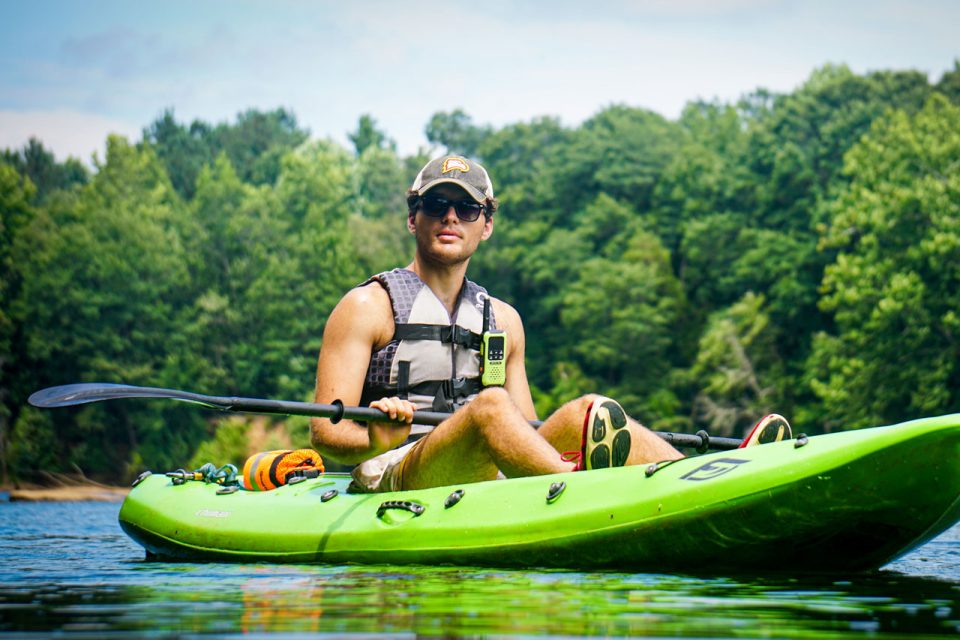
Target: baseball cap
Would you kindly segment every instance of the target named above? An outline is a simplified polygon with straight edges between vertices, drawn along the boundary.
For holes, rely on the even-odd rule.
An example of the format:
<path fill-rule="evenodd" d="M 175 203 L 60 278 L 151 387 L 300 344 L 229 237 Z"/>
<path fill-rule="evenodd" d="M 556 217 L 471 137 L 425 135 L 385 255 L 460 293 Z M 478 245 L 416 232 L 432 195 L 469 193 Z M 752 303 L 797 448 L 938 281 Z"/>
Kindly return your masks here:
<path fill-rule="evenodd" d="M 422 195 L 438 184 L 449 183 L 462 187 L 476 202 L 483 204 L 488 198 L 492 199 L 494 196 L 492 183 L 486 170 L 479 164 L 461 156 L 443 156 L 427 163 L 418 174 L 411 187 L 411 191 L 418 195 Z"/>

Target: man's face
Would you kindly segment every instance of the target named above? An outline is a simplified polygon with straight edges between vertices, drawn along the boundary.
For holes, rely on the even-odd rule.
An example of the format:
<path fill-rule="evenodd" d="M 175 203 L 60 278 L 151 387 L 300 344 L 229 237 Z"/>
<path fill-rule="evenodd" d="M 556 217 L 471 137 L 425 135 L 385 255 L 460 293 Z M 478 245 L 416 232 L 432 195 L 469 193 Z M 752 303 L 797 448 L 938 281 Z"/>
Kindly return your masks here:
<path fill-rule="evenodd" d="M 408 228 L 416 236 L 417 250 L 422 258 L 445 265 L 454 265 L 468 260 L 476 250 L 480 242 L 487 239 L 493 232 L 493 220 L 488 220 L 482 213 L 476 221 L 464 221 L 459 218 L 454 207 L 450 205 L 441 218 L 429 217 L 419 207 L 414 216 L 408 216 Z M 441 184 L 431 189 L 423 195 L 437 196 L 452 201 L 466 200 L 474 202 L 462 188 L 452 184 Z"/>

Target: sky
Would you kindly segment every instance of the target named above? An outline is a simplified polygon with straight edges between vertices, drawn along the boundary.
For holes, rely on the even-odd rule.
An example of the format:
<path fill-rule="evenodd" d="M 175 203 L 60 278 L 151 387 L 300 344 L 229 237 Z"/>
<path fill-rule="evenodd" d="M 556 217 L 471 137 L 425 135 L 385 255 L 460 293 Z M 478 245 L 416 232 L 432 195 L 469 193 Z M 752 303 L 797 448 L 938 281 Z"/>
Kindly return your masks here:
<path fill-rule="evenodd" d="M 790 93 L 825 64 L 845 64 L 855 71 L 918 69 L 935 82 L 960 59 L 960 0 L 633 0 L 426 2 L 419 0 L 295 0 L 136 0 L 0 0 L 0 148 L 20 148 L 34 135 L 61 160 L 71 155 L 89 163 L 96 152 L 102 159 L 107 134 L 116 132 L 134 140 L 167 108 L 179 121 L 229 122 L 246 109 L 290 109 L 315 138 L 330 138 L 346 146 L 361 114 L 369 114 L 405 155 L 429 145 L 423 131 L 433 113 L 461 108 L 477 123 L 498 127 L 542 116 L 555 116 L 572 127 L 613 103 L 647 108 L 674 120 L 688 101 L 701 99 L 731 102 L 760 88 Z"/>

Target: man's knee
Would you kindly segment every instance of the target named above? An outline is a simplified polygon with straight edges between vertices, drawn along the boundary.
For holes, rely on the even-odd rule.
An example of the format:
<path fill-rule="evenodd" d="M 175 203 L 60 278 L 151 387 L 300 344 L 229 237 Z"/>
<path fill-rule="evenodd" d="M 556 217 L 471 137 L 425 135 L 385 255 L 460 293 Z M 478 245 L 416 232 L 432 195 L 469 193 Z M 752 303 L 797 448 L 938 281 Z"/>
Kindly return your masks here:
<path fill-rule="evenodd" d="M 471 422 L 481 430 L 502 422 L 505 416 L 516 410 L 513 405 L 513 401 L 506 390 L 501 387 L 490 387 L 481 391 L 478 396 L 467 405 Z"/>
<path fill-rule="evenodd" d="M 585 416 L 593 402 L 600 396 L 597 394 L 585 394 L 567 403 L 569 409 L 579 415 L 583 415 Z"/>
<path fill-rule="evenodd" d="M 513 402 L 508 392 L 502 387 L 490 387 L 482 390 L 474 400 L 470 402 L 468 406 L 479 412 L 502 411 L 505 406 L 511 406 Z"/>

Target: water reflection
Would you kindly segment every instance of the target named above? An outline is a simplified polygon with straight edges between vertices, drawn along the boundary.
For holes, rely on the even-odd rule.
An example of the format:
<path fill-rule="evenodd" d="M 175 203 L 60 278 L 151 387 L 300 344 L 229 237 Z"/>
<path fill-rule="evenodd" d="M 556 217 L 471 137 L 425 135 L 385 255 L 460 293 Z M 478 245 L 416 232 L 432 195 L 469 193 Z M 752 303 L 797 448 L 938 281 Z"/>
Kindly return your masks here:
<path fill-rule="evenodd" d="M 508 571 L 445 567 L 232 565 L 144 562 L 142 552 L 117 529 L 114 512 L 88 512 L 83 516 L 39 507 L 11 512 L 0 506 L 0 633 L 96 637 L 173 636 L 196 634 L 253 637 L 272 634 L 489 635 L 744 637 L 956 637 L 960 630 L 960 530 L 956 529 L 882 572 L 851 577 L 708 577 L 555 571 Z"/>
<path fill-rule="evenodd" d="M 604 573 L 506 572 L 452 568 L 345 567 L 278 567 L 265 565 L 150 565 L 137 566 L 137 572 L 154 576 L 136 585 L 41 585 L 0 587 L 0 629 L 26 631 L 55 630 L 68 633 L 151 632 L 242 634 L 321 632 L 339 634 L 413 633 L 427 635 L 602 635 L 718 637 L 909 635 L 955 635 L 960 632 L 960 591 L 955 583 L 893 574 L 862 575 L 848 581 L 805 579 L 754 580 Z"/>

